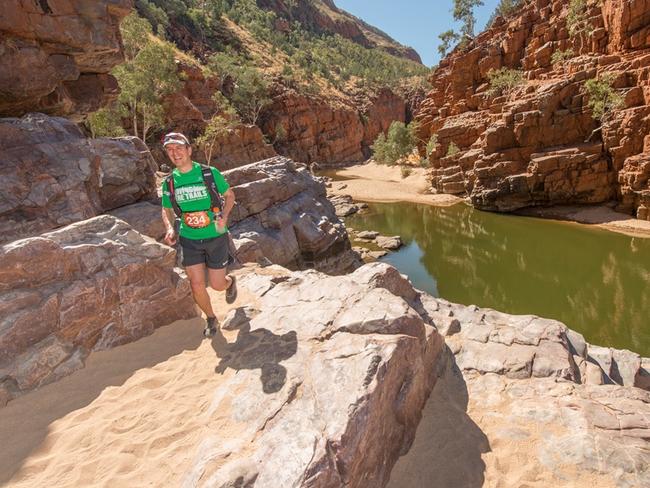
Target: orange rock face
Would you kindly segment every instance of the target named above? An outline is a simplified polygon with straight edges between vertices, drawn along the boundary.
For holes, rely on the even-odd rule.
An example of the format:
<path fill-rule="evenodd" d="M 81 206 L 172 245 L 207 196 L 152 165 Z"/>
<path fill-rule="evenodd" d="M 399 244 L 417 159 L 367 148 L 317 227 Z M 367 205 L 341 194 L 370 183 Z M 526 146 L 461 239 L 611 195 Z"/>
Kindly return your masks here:
<path fill-rule="evenodd" d="M 584 12 L 581 31 L 572 35 L 567 21 L 568 1 L 529 0 L 511 17 L 496 20 L 493 27 L 480 35 L 463 49 L 459 48 L 443 60 L 431 78 L 432 88 L 416 116 L 422 125 L 421 138 L 427 140 L 436 133 L 438 144 L 430 155 L 432 187 L 439 192 L 467 195 L 474 206 L 485 210 L 510 211 L 529 206 L 561 204 L 591 204 L 617 200 L 620 208 L 642 219 L 649 219 L 650 184 L 648 176 L 650 141 L 647 137 L 650 121 L 650 1 L 644 0 L 589 2 Z M 612 77 L 612 86 L 623 99 L 623 105 L 604 116 L 602 125 L 592 116 L 585 81 L 606 74 Z M 503 67 L 522 70 L 524 82 L 502 94 L 491 90 L 488 72 Z M 566 52 L 566 59 L 552 63 L 553 53 Z"/>
<path fill-rule="evenodd" d="M 118 90 L 116 80 L 108 74 L 111 68 L 122 61 L 121 41 L 118 26 L 121 19 L 128 14 L 132 7 L 132 0 L 107 0 L 91 2 L 80 0 L 41 0 L 37 1 L 5 0 L 0 15 L 0 66 L 4 66 L 0 73 L 0 116 L 19 116 L 31 111 L 36 111 L 65 116 L 79 120 L 117 96 Z"/>
<path fill-rule="evenodd" d="M 392 121 L 405 121 L 408 106 L 402 97 L 385 88 L 372 95 L 362 93 L 344 100 L 333 100 L 320 96 L 308 96 L 278 84 L 273 89 L 272 102 L 262 113 L 257 125 L 239 125 L 219 140 L 213 158 L 213 164 L 223 170 L 233 168 L 281 154 L 303 163 L 318 162 L 325 165 L 361 161 L 370 156 L 370 146 L 382 130 L 387 131 Z M 206 78 L 198 67 L 181 64 L 178 69 L 183 73 L 184 85 L 182 90 L 169 96 L 166 102 L 168 122 L 169 127 L 187 134 L 193 138 L 201 135 L 210 117 L 220 111 L 212 99 L 213 94 L 226 88 L 218 78 Z M 164 155 L 157 150 L 156 156 L 161 161 L 165 160 Z"/>
<path fill-rule="evenodd" d="M 313 162 L 332 164 L 360 161 L 370 156 L 370 146 L 381 131 L 386 131 L 392 121 L 398 120 L 404 122 L 406 114 L 406 105 L 403 99 L 388 89 L 380 90 L 377 94 L 354 103 L 348 101 L 335 104 L 321 97 L 302 95 L 291 89 L 279 88 L 273 97 L 273 103 L 265 110 L 260 125 L 265 134 L 285 134 L 275 142 L 275 146 L 278 152 L 300 162 L 309 163 Z"/>

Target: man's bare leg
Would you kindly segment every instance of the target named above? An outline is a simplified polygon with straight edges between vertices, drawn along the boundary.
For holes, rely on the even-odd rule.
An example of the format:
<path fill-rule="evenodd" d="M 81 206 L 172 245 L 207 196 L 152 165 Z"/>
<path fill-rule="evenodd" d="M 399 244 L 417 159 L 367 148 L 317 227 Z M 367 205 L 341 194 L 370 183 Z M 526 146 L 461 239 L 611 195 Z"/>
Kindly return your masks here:
<path fill-rule="evenodd" d="M 232 278 L 226 274 L 226 268 L 218 269 L 212 269 L 208 268 L 208 275 L 209 283 L 212 288 L 217 291 L 224 291 L 230 286 L 232 282 Z"/>
<path fill-rule="evenodd" d="M 215 317 L 215 316 L 206 287 L 205 272 L 206 267 L 205 264 L 197 264 L 185 267 L 185 271 L 189 278 L 194 300 L 208 318 Z"/>

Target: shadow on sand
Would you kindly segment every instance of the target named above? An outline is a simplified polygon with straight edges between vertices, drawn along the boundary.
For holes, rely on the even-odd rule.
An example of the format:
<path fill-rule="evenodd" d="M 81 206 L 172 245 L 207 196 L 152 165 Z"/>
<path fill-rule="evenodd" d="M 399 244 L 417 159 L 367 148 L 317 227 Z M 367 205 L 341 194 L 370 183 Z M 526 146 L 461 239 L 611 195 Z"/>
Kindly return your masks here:
<path fill-rule="evenodd" d="M 5 407 L 0 409 L 0 444 L 2 448 L 0 455 L 0 485 L 7 482 L 20 468 L 27 457 L 42 444 L 48 433 L 50 424 L 74 411 L 89 406 L 107 387 L 123 385 L 137 370 L 151 367 L 181 353 L 186 350 L 196 350 L 203 340 L 200 331 L 202 321 L 198 319 L 179 321 L 158 329 L 152 335 L 110 350 L 92 353 L 86 361 L 86 367 L 60 380 L 13 400 Z"/>
<path fill-rule="evenodd" d="M 408 453 L 398 460 L 392 472 L 387 488 L 478 488 L 483 486 L 485 475 L 485 464 L 480 455 L 490 451 L 490 445 L 486 436 L 467 414 L 468 392 L 465 381 L 451 351 L 446 347 L 447 363 L 439 378 L 423 411 L 422 419 L 417 430 L 415 439 Z"/>
<path fill-rule="evenodd" d="M 263 392 L 269 394 L 279 391 L 283 386 L 286 380 L 287 369 L 278 363 L 293 356 L 297 350 L 297 335 L 294 330 L 281 335 L 276 335 L 267 329 L 259 328 L 251 331 L 250 321 L 246 321 L 239 329 L 235 343 L 228 343 L 219 328 L 212 340 L 212 346 L 217 356 L 220 360 L 215 368 L 215 372 L 221 374 L 229 367 L 235 370 L 250 369 L 260 369 Z"/>

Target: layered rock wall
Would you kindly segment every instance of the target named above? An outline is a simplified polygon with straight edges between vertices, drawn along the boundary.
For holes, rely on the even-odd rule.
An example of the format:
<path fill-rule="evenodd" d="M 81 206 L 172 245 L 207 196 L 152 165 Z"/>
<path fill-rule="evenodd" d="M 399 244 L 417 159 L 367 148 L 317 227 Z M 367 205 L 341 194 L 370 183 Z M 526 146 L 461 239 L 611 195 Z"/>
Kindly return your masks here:
<path fill-rule="evenodd" d="M 309 163 L 316 162 L 322 165 L 333 165 L 361 161 L 370 157 L 370 146 L 381 132 L 387 131 L 392 121 L 406 121 L 406 103 L 402 98 L 388 89 L 382 89 L 376 94 L 354 103 L 341 101 L 337 104 L 320 97 L 313 97 L 297 93 L 293 90 L 281 89 L 274 94 L 272 104 L 264 110 L 260 124 L 265 134 L 284 134 L 275 144 L 277 151 L 299 162 Z"/>
<path fill-rule="evenodd" d="M 356 96 L 347 98 L 335 97 L 328 99 L 323 96 L 302 94 L 281 84 L 273 86 L 272 101 L 262 112 L 258 125 L 239 125 L 217 140 L 211 163 L 223 170 L 230 169 L 281 154 L 302 163 L 318 162 L 323 165 L 332 165 L 355 162 L 367 159 L 370 155 L 370 147 L 380 132 L 386 132 L 393 121 L 405 121 L 409 110 L 418 100 L 408 103 L 400 96 L 386 87 L 371 95 L 360 93 Z M 209 119 L 220 112 L 212 97 L 220 90 L 226 90 L 219 78 L 206 78 L 199 67 L 180 63 L 179 69 L 184 79 L 184 88 L 167 98 L 166 109 L 169 127 L 195 138 L 202 134 Z M 154 151 L 159 162 L 166 160 L 162 151 Z"/>
<path fill-rule="evenodd" d="M 56 380 L 82 367 L 87 356 L 93 351 L 106 349 L 136 340 L 151 333 L 156 328 L 180 319 L 195 317 L 196 313 L 188 281 L 175 270 L 175 252 L 135 231 L 124 222 L 110 216 L 99 216 L 35 237 L 18 240 L 0 247 L 0 406 L 19 395 Z"/>
<path fill-rule="evenodd" d="M 123 60 L 119 21 L 129 13 L 133 5 L 132 0 L 106 0 L 90 2 L 81 0 L 58 1 L 46 0 L 37 1 L 8 0 L 3 3 L 0 15 L 0 65 L 4 67 L 0 72 L 0 116 L 20 116 L 28 112 L 38 111 L 56 115 L 63 115 L 79 120 L 117 96 L 118 90 L 116 81 L 108 72 Z"/>
<path fill-rule="evenodd" d="M 167 124 L 171 130 L 181 132 L 193 139 L 202 135 L 211 117 L 220 113 L 220 109 L 214 101 L 214 95 L 222 90 L 222 80 L 218 77 L 205 77 L 200 67 L 180 62 L 179 71 L 183 80 L 183 88 L 179 91 L 168 96 L 165 101 Z M 261 130 L 258 126 L 250 124 L 239 124 L 217 139 L 212 156 L 212 163 L 222 171 L 275 156 L 276 152 L 271 144 L 267 143 Z M 161 147 L 154 149 L 157 160 L 162 163 L 168 160 Z M 206 154 L 200 154 L 204 160 Z"/>
<path fill-rule="evenodd" d="M 645 33 L 649 30 L 650 5 L 641 0 L 588 2 L 575 34 L 569 33 L 567 1 L 529 0 L 514 14 L 506 19 L 498 18 L 492 27 L 463 48 L 458 48 L 442 62 L 431 78 L 433 86 L 418 114 L 424 141 L 436 133 L 438 145 L 430 157 L 432 185 L 437 192 L 467 195 L 474 206 L 485 210 L 509 211 L 528 206 L 560 204 L 591 204 L 617 200 L 620 209 L 648 219 L 648 142 L 646 138 L 650 122 L 650 43 Z M 606 116 L 600 129 L 589 108 L 585 80 L 611 75 L 613 88 L 623 97 L 623 106 Z M 502 94 L 491 90 L 487 73 L 499 68 L 520 69 L 525 77 L 522 84 Z M 551 62 L 554 53 L 565 53 L 564 61 Z M 453 143 L 460 151 L 449 150 Z"/>
<path fill-rule="evenodd" d="M 75 124 L 66 119 L 38 114 L 29 114 L 19 119 L 15 118 L 0 119 L 0 178 L 3 183 L 0 187 L 0 243 L 34 235 L 95 216 L 110 210 L 143 200 L 155 199 L 155 163 L 147 148 L 139 139 L 131 137 L 116 139 L 86 139 Z"/>

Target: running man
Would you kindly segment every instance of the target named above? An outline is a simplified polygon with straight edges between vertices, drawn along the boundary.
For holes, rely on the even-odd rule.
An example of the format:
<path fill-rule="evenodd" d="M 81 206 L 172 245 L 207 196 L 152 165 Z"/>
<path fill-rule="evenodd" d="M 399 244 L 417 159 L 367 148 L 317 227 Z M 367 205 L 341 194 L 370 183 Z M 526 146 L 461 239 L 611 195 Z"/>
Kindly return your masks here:
<path fill-rule="evenodd" d="M 222 175 L 216 168 L 203 166 L 191 160 L 192 150 L 189 140 L 182 133 L 168 133 L 163 140 L 163 145 L 169 158 L 175 167 L 171 175 L 162 182 L 162 218 L 167 231 L 164 240 L 168 245 L 174 245 L 178 238 L 182 247 L 183 265 L 189 278 L 194 300 L 206 316 L 206 326 L 203 334 L 208 337 L 215 333 L 218 323 L 207 292 L 205 275 L 207 270 L 209 286 L 218 291 L 226 290 L 226 303 L 233 303 L 236 298 L 237 292 L 235 277 L 225 273 L 229 257 L 228 218 L 235 203 L 235 195 Z M 177 236 L 174 224 L 177 215 L 180 219 L 180 229 Z M 225 201 L 221 209 L 221 195 Z"/>

